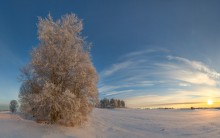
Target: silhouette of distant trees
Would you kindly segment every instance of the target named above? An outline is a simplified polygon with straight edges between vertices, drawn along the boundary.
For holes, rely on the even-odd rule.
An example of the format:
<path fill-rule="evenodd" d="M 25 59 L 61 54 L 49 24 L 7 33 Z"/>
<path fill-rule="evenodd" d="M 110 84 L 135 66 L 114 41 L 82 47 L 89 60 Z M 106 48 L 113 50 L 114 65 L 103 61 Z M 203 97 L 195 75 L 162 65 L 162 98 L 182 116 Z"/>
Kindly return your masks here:
<path fill-rule="evenodd" d="M 104 108 L 125 108 L 125 102 L 123 100 L 117 99 L 112 98 L 112 99 L 105 98 L 101 100 L 100 99 L 99 106 L 97 107 Z"/>

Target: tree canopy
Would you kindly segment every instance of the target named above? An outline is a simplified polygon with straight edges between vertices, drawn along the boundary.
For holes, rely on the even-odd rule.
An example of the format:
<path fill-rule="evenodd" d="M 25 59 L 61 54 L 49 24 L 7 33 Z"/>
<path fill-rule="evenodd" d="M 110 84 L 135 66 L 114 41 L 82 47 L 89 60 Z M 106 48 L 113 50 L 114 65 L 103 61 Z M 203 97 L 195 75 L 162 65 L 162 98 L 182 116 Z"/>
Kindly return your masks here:
<path fill-rule="evenodd" d="M 55 22 L 49 14 L 47 19 L 39 18 L 38 29 L 38 37 L 40 42 L 38 46 L 33 49 L 31 53 L 31 62 L 21 70 L 21 79 L 22 83 L 19 96 L 21 104 L 21 111 L 31 114 L 38 119 L 45 120 L 50 123 L 60 123 L 66 125 L 74 125 L 83 123 L 86 120 L 87 116 L 97 101 L 97 87 L 98 77 L 95 69 L 91 61 L 89 52 L 90 46 L 81 35 L 82 28 L 83 28 L 82 22 L 75 14 L 71 14 L 60 17 L 62 18 L 56 21 Z"/>

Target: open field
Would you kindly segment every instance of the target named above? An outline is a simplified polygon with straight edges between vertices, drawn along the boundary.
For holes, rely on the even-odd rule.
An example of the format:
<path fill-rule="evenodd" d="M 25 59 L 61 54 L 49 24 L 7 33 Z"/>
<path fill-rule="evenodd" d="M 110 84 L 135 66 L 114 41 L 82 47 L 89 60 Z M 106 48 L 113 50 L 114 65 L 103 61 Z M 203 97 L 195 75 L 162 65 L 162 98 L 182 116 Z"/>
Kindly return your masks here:
<path fill-rule="evenodd" d="M 208 137 L 213 138 L 218 138 L 220 135 L 220 110 L 209 109 L 205 110 L 150 110 L 128 109 L 94 109 L 91 115 L 90 119 L 84 126 L 75 128 L 67 127 L 63 127 L 55 125 L 52 126 L 43 124 L 38 124 L 31 120 L 24 119 L 18 115 L 14 115 L 6 111 L 0 113 L 0 138 L 14 138 L 12 137 L 21 138 L 64 138 L 104 138 L 122 138 L 120 137 L 129 138 L 179 138 L 184 137 L 197 138 L 204 138 Z"/>

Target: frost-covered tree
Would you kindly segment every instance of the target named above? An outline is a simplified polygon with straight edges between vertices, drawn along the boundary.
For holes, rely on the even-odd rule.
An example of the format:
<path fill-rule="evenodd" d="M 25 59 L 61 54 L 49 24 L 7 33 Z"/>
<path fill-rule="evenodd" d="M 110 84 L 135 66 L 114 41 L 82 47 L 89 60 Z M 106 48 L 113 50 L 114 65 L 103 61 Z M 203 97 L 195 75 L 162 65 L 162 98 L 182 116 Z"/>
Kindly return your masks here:
<path fill-rule="evenodd" d="M 114 108 L 117 108 L 118 104 L 117 99 L 114 99 Z"/>
<path fill-rule="evenodd" d="M 114 104 L 115 100 L 113 97 L 110 101 L 110 106 L 113 108 L 115 108 L 115 102 Z"/>
<path fill-rule="evenodd" d="M 50 15 L 44 19 L 39 17 L 38 30 L 38 37 L 40 42 L 38 47 L 34 48 L 31 54 L 31 62 L 21 70 L 21 77 L 22 83 L 19 96 L 21 105 L 21 111 L 31 114 L 38 119 L 47 121 L 49 123 L 59 123 L 72 126 L 83 123 L 97 102 L 97 81 L 98 79 L 96 71 L 90 59 L 90 46 L 81 35 L 82 27 L 82 22 L 75 14 L 73 14 L 63 16 L 63 17 L 55 22 Z"/>
<path fill-rule="evenodd" d="M 18 102 L 15 100 L 11 100 L 10 103 L 9 107 L 11 112 L 14 113 L 17 111 L 18 106 Z"/>
<path fill-rule="evenodd" d="M 105 100 L 100 100 L 100 106 L 101 108 L 105 108 L 104 101 Z"/>
<path fill-rule="evenodd" d="M 104 98 L 103 101 L 104 104 L 104 108 L 109 108 L 110 106 L 110 100 L 106 98 Z"/>
<path fill-rule="evenodd" d="M 124 108 L 125 108 L 125 103 L 122 99 L 121 101 L 121 107 Z"/>
<path fill-rule="evenodd" d="M 99 104 L 100 106 L 98 107 L 105 108 L 125 108 L 125 102 L 124 101 L 119 99 L 115 99 L 113 98 L 109 100 L 108 98 L 103 98 L 105 99 L 100 100 Z"/>
<path fill-rule="evenodd" d="M 121 105 L 121 100 L 117 100 L 117 107 L 119 108 L 123 107 Z"/>

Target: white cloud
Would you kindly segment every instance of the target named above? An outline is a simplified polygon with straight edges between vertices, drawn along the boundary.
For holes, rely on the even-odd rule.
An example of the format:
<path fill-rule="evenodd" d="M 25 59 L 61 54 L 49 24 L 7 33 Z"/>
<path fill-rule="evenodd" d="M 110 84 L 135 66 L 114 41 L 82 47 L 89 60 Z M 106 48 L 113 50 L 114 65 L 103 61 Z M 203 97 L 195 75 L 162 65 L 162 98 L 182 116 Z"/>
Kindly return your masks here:
<path fill-rule="evenodd" d="M 161 77 L 169 79 L 182 81 L 186 83 L 201 85 L 205 85 L 216 86 L 217 84 L 217 80 L 209 75 L 208 73 L 197 70 L 194 70 L 191 66 L 187 66 L 181 63 L 180 65 L 175 63 L 170 64 L 170 63 L 168 64 L 156 64 L 160 69 L 160 71 L 158 73 Z"/>
<path fill-rule="evenodd" d="M 152 49 L 149 49 L 145 50 L 132 52 L 122 56 L 122 58 L 128 58 L 142 55 L 148 53 L 152 53 L 158 51 L 153 49 Z"/>
<path fill-rule="evenodd" d="M 131 65 L 133 63 L 130 61 L 127 61 L 123 62 L 112 65 L 113 66 L 101 73 L 106 77 L 109 76 L 118 71 L 122 69 L 124 69 Z"/>
<path fill-rule="evenodd" d="M 192 72 L 190 71 L 186 72 L 188 71 L 183 72 L 175 71 L 177 72 L 172 72 L 173 77 L 172 75 L 171 78 L 172 76 L 174 80 L 175 79 L 187 82 L 193 84 L 203 84 L 213 86 L 215 86 L 217 83 L 214 79 L 210 78 L 207 74 L 199 72 Z"/>
<path fill-rule="evenodd" d="M 216 72 L 215 70 L 211 69 L 207 66 L 201 62 L 197 61 L 192 61 L 188 59 L 180 57 L 168 56 L 168 59 L 173 60 L 177 60 L 187 64 L 195 69 L 199 70 L 200 71 L 206 73 L 211 77 L 218 78 L 220 77 L 220 73 Z"/>
<path fill-rule="evenodd" d="M 123 93 L 135 92 L 135 90 L 129 89 L 128 90 L 124 90 L 116 91 L 109 92 L 105 95 L 108 96 L 112 96 L 117 95 L 122 93 L 125 94 Z"/>
<path fill-rule="evenodd" d="M 180 83 L 177 85 L 185 87 L 190 86 L 192 86 L 190 84 L 186 83 Z"/>

